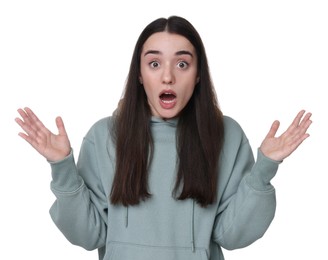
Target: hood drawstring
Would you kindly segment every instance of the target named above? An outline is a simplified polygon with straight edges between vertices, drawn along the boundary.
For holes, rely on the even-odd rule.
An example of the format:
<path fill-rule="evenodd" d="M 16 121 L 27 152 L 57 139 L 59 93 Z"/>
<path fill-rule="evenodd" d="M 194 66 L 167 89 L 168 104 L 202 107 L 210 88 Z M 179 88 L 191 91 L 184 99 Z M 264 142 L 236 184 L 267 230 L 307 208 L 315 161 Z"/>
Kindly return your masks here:
<path fill-rule="evenodd" d="M 125 213 L 125 226 L 127 229 L 128 225 L 128 206 L 124 207 L 126 208 Z"/>
<path fill-rule="evenodd" d="M 195 248 L 194 235 L 194 212 L 195 202 L 192 198 L 191 203 L 192 203 L 191 208 L 191 230 L 190 228 L 191 232 L 190 234 L 191 238 L 191 248 L 192 252 L 195 252 Z"/>

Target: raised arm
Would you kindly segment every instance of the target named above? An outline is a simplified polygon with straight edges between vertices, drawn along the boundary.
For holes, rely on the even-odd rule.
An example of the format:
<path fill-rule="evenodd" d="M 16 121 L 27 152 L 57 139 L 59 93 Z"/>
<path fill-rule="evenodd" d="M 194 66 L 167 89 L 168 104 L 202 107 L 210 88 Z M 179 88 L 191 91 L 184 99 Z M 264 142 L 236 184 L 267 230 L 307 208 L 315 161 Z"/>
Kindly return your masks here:
<path fill-rule="evenodd" d="M 19 132 L 19 136 L 26 140 L 31 146 L 49 161 L 58 161 L 63 159 L 71 152 L 70 142 L 67 135 L 62 118 L 57 116 L 56 120 L 56 124 L 58 131 L 57 135 L 48 130 L 30 108 L 27 107 L 23 109 L 18 109 L 18 113 L 20 114 L 21 118 L 18 117 L 14 119 L 24 132 Z"/>
<path fill-rule="evenodd" d="M 280 125 L 280 121 L 274 121 L 268 133 L 262 143 L 260 149 L 264 155 L 271 159 L 278 161 L 281 161 L 293 153 L 304 140 L 310 136 L 307 131 L 310 126 L 312 122 L 310 119 L 312 114 L 307 112 L 305 115 L 305 110 L 301 110 L 294 119 L 292 123 L 284 133 L 278 137 L 275 137 L 276 134 Z"/>

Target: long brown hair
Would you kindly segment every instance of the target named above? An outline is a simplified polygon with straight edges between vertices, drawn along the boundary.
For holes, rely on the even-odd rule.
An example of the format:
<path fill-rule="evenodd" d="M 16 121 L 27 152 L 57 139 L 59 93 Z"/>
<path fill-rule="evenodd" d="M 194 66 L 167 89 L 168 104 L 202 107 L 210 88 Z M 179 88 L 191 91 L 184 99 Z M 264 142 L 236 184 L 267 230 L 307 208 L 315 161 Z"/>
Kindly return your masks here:
<path fill-rule="evenodd" d="M 218 162 L 223 143 L 224 128 L 223 123 L 223 116 L 218 104 L 215 92 L 210 75 L 204 46 L 200 36 L 193 26 L 186 19 L 176 16 L 172 16 L 167 19 L 159 18 L 148 25 L 142 32 L 137 41 L 132 58 L 123 98 L 114 119 L 113 137 L 116 145 L 116 170 L 110 197 L 112 204 L 135 205 L 151 196 L 148 190 L 148 166 L 152 159 L 153 147 L 153 142 L 150 127 L 151 112 L 144 89 L 139 81 L 140 71 L 140 60 L 143 44 L 153 33 L 165 31 L 183 36 L 191 42 L 196 50 L 198 61 L 198 73 L 199 81 L 195 87 L 193 95 L 179 116 L 176 138 L 177 139 L 178 167 L 175 187 L 172 192 L 174 197 L 179 200 L 190 198 L 195 200 L 204 207 L 214 202 L 216 198 L 218 177 Z"/>

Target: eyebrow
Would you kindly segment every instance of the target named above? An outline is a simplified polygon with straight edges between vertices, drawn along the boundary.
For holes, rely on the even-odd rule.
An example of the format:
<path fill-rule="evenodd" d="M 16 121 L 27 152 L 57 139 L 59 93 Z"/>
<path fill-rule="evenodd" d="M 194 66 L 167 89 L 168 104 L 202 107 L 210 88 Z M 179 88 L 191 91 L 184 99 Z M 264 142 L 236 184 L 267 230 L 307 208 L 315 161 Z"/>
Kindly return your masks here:
<path fill-rule="evenodd" d="M 174 54 L 177 56 L 184 55 L 188 55 L 192 57 L 193 57 L 193 55 L 190 51 L 184 50 L 180 50 L 182 51 L 178 51 Z M 149 51 L 145 52 L 144 56 L 148 55 L 149 54 L 162 54 L 162 52 L 155 50 L 147 50 Z"/>

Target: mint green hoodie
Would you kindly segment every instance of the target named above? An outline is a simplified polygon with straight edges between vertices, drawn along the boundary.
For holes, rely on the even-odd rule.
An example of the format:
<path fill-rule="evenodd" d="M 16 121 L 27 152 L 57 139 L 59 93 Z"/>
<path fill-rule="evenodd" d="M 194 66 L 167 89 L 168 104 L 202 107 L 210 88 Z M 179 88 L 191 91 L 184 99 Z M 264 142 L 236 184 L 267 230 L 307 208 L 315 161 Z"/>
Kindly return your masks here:
<path fill-rule="evenodd" d="M 270 183 L 278 168 L 279 162 L 273 161 L 266 157 L 258 150 L 256 163 L 247 138 L 239 124 L 230 117 L 224 116 L 225 138 L 223 150 L 221 154 L 218 183 L 217 202 L 203 209 L 191 199 L 182 201 L 175 200 L 171 195 L 176 179 L 176 132 L 177 120 L 164 120 L 152 117 L 151 129 L 154 141 L 154 155 L 150 168 L 149 187 L 152 197 L 136 206 L 124 207 L 110 204 L 109 199 L 115 168 L 115 147 L 110 137 L 109 128 L 111 117 L 101 119 L 93 125 L 83 140 L 77 164 L 74 162 L 73 152 L 64 160 L 50 163 L 52 171 L 51 189 L 57 198 L 49 211 L 53 221 L 69 241 L 88 250 L 99 249 L 99 259 L 108 260 L 215 260 L 224 260 L 221 247 L 229 250 L 246 247 L 264 235 L 274 217 L 276 204 L 274 187 Z"/>

